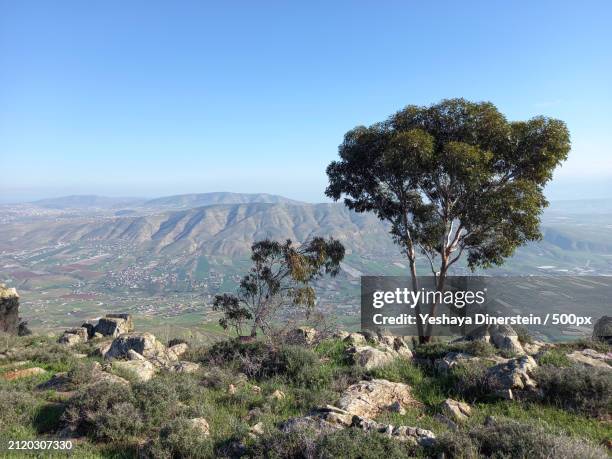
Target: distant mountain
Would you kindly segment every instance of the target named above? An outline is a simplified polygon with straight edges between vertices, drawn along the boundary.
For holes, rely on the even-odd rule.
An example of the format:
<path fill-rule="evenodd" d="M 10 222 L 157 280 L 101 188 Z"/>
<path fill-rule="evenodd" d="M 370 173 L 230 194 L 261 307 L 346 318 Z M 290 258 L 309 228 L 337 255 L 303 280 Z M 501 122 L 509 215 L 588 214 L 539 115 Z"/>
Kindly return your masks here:
<path fill-rule="evenodd" d="M 111 197 L 92 195 L 71 195 L 61 197 L 45 199 L 32 202 L 35 206 L 51 209 L 109 209 L 121 207 L 137 206 L 143 202 L 144 199 L 127 197 Z"/>
<path fill-rule="evenodd" d="M 184 253 L 234 256 L 248 254 L 252 242 L 266 237 L 279 240 L 290 239 L 301 242 L 314 235 L 333 236 L 343 241 L 349 248 L 366 253 L 374 247 L 378 253 L 390 250 L 397 252 L 390 239 L 386 227 L 372 214 L 358 214 L 349 210 L 343 204 L 320 204 L 250 203 L 246 204 L 220 204 L 184 210 L 137 216 L 118 216 L 95 219 L 89 217 L 80 219 L 75 218 L 52 221 L 40 221 L 0 226 L 0 249 L 12 247 L 33 247 L 45 245 L 121 240 L 140 245 L 143 251 L 159 253 Z"/>
<path fill-rule="evenodd" d="M 303 203 L 280 196 L 262 193 L 251 194 L 245 193 L 217 192 L 212 192 L 208 193 L 186 194 L 158 198 L 147 201 L 142 206 L 151 209 L 186 209 L 207 206 L 215 204 L 237 204 L 260 203 L 272 203 L 301 204 Z"/>

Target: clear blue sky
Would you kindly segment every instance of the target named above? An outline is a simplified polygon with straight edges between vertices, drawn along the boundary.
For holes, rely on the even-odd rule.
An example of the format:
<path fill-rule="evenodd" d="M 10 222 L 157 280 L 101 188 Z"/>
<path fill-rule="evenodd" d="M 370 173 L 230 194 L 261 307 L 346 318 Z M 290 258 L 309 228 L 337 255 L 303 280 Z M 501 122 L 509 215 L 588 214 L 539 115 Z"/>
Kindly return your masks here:
<path fill-rule="evenodd" d="M 457 96 L 494 102 L 512 120 L 542 114 L 565 119 L 573 136 L 573 152 L 548 192 L 551 198 L 612 197 L 612 1 L 440 1 L 436 2 L 380 1 L 267 2 L 263 1 L 58 1 L 0 0 L 0 199 L 5 201 L 77 193 L 142 196 L 211 191 L 268 192 L 311 201 L 324 200 L 325 167 L 335 157 L 344 132 L 356 125 L 379 121 L 408 104 L 426 104 Z"/>

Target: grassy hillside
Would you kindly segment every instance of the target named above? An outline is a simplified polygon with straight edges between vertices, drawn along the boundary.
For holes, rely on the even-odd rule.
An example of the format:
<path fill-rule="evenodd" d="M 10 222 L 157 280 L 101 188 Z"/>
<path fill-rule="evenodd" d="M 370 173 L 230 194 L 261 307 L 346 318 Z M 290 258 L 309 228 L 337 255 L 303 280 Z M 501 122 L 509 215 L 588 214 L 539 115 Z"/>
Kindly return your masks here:
<path fill-rule="evenodd" d="M 436 343 L 412 348 L 412 356 L 405 353 L 367 369 L 350 357 L 354 340 L 381 352 L 391 352 L 382 338 L 318 334 L 316 339 L 298 344 L 285 338 L 272 344 L 223 341 L 209 347 L 192 344 L 180 358 L 183 366 L 192 365 L 191 371 L 177 372 L 175 365 L 157 369 L 154 376 L 145 382 L 137 373 L 119 365 L 121 359 L 102 359 L 99 351 L 113 338 L 97 338 L 70 348 L 56 343 L 56 337 L 34 336 L 20 338 L 2 337 L 0 348 L 0 442 L 5 448 L 9 440 L 58 439 L 71 440 L 76 457 L 186 457 L 365 458 L 444 457 L 608 458 L 612 428 L 610 424 L 612 369 L 585 367 L 566 356 L 587 347 L 602 354 L 612 350 L 609 345 L 593 342 L 581 342 L 541 348 L 534 356 L 538 368 L 529 373 L 537 388 L 525 390 L 514 388 L 514 400 L 500 398 L 484 376 L 503 361 L 513 362 L 517 356 L 484 343 Z M 373 419 L 348 413 L 348 423 L 343 425 L 343 414 L 331 416 L 325 405 L 340 405 L 354 386 L 382 380 L 399 384 L 410 395 L 393 409 L 391 397 L 383 400 Z M 453 418 L 443 404 L 449 398 L 469 404 L 469 417 Z M 422 429 L 418 435 L 433 435 L 435 442 L 395 436 L 396 426 Z M 473 359 L 444 371 L 439 363 L 457 350 Z M 26 453 L 6 452 L 6 457 L 19 457 Z"/>

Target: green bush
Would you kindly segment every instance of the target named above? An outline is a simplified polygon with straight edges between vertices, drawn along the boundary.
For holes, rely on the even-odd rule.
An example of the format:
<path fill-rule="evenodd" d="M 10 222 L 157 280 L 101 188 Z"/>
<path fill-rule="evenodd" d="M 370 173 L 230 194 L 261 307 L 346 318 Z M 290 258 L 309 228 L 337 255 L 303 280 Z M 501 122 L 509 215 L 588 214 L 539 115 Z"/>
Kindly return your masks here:
<path fill-rule="evenodd" d="M 263 365 L 262 372 L 262 376 L 268 376 L 282 375 L 289 381 L 298 387 L 321 388 L 325 387 L 330 384 L 332 375 L 331 368 L 320 364 L 317 354 L 313 351 L 303 347 L 291 345 L 286 345 L 269 354 Z"/>
<path fill-rule="evenodd" d="M 80 391 L 70 400 L 62 417 L 63 421 L 78 432 L 96 439 L 105 439 L 118 440 L 127 438 L 138 433 L 142 425 L 139 413 L 135 406 L 135 399 L 129 386 L 106 381 L 102 381 L 93 385 L 88 386 Z M 111 431 L 115 428 L 120 428 L 116 431 Z"/>
<path fill-rule="evenodd" d="M 606 453 L 600 448 L 583 441 L 574 439 L 564 436 L 556 436 L 549 433 L 541 426 L 517 422 L 512 420 L 503 419 L 491 422 L 484 426 L 480 426 L 471 430 L 469 435 L 478 447 L 480 454 L 486 457 L 497 457 L 502 458 L 509 457 L 543 459 L 553 458 L 558 459 L 572 459 L 579 458 L 584 459 L 597 458 L 602 459 L 606 457 Z"/>
<path fill-rule="evenodd" d="M 455 432 L 445 432 L 438 436 L 433 446 L 428 449 L 429 457 L 443 457 L 447 459 L 479 459 L 478 449 L 474 441 L 463 431 L 457 431 Z"/>
<path fill-rule="evenodd" d="M 532 344 L 534 341 L 527 328 L 523 326 L 513 326 L 513 328 L 517 334 L 517 338 L 520 343 L 520 344 L 524 345 L 525 344 Z"/>
<path fill-rule="evenodd" d="M 474 400 L 485 399 L 491 396 L 491 391 L 488 385 L 486 377 L 488 366 L 481 362 L 467 362 L 453 367 L 450 373 L 450 379 L 452 387 L 452 391 L 459 396 L 467 400 Z"/>
<path fill-rule="evenodd" d="M 263 370 L 263 365 L 273 351 L 271 347 L 262 342 L 243 343 L 236 340 L 225 341 L 214 344 L 204 355 L 201 359 L 202 362 L 210 365 L 231 366 L 239 370 L 250 377 L 260 377 Z"/>
<path fill-rule="evenodd" d="M 552 349 L 546 351 L 537 357 L 538 364 L 543 366 L 544 365 L 548 365 L 560 368 L 572 366 L 572 363 L 565 353 L 556 349 Z"/>
<path fill-rule="evenodd" d="M 177 418 L 167 423 L 160 429 L 158 437 L 148 446 L 145 452 L 147 457 L 163 459 L 180 458 L 201 459 L 209 459 L 215 457 L 214 446 L 211 440 L 198 429 L 192 425 L 188 419 L 182 418 Z"/>
<path fill-rule="evenodd" d="M 547 365 L 537 368 L 534 377 L 543 393 L 544 401 L 567 410 L 592 416 L 602 416 L 612 412 L 612 377 L 609 371 L 603 369 L 585 368 L 577 366 L 562 368 Z"/>
<path fill-rule="evenodd" d="M 314 458 L 327 459 L 344 458 L 375 459 L 383 458 L 390 459 L 413 457 L 417 447 L 390 438 L 384 435 L 376 433 L 366 433 L 359 429 L 353 428 L 343 429 L 336 432 L 321 435 L 309 428 L 305 428 L 288 433 L 277 431 L 259 439 L 246 453 L 246 457 L 274 459 L 309 459 Z"/>
<path fill-rule="evenodd" d="M 414 352 L 416 357 L 418 358 L 434 360 L 444 357 L 448 352 L 459 352 L 481 357 L 489 357 L 494 355 L 499 351 L 490 344 L 484 341 L 462 341 L 454 343 L 436 342 L 418 345 L 415 348 Z"/>
<path fill-rule="evenodd" d="M 21 391 L 13 387 L 4 387 L 0 386 L 0 431 L 8 431 L 10 426 L 24 424 L 30 421 L 35 414 L 38 403 L 35 397 L 29 392 Z"/>
<path fill-rule="evenodd" d="M 140 410 L 147 427 L 155 427 L 160 425 L 164 422 L 175 417 L 180 409 L 179 398 L 174 387 L 161 379 L 154 378 L 146 382 L 135 385 L 133 391 L 135 400 L 135 404 Z"/>

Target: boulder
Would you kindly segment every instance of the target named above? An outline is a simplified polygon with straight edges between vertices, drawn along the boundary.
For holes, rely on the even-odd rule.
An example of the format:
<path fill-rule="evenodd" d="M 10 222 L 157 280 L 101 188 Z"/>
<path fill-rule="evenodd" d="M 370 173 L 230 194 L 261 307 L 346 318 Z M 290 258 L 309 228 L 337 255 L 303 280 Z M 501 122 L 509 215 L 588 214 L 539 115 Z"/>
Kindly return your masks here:
<path fill-rule="evenodd" d="M 370 346 L 353 346 L 347 349 L 347 354 L 352 360 L 353 364 L 364 368 L 368 370 L 380 367 L 390 363 L 398 357 L 398 354 L 390 348 L 387 347 L 383 349 Z"/>
<path fill-rule="evenodd" d="M 441 410 L 444 415 L 455 422 L 462 422 L 468 419 L 471 414 L 471 407 L 467 403 L 458 401 L 448 398 L 441 405 Z"/>
<path fill-rule="evenodd" d="M 465 353 L 455 352 L 449 352 L 443 357 L 434 361 L 434 366 L 437 371 L 443 372 L 447 372 L 457 365 L 480 360 L 480 358 Z"/>
<path fill-rule="evenodd" d="M 4 284 L 0 284 L 0 332 L 11 334 L 18 334 L 19 326 L 19 296 L 15 288 L 7 288 Z"/>
<path fill-rule="evenodd" d="M 58 343 L 63 344 L 70 346 L 80 343 L 88 341 L 88 337 L 89 337 L 87 328 L 81 327 L 70 329 L 65 330 L 62 336 L 58 339 Z"/>
<path fill-rule="evenodd" d="M 195 418 L 189 419 L 189 421 L 190 425 L 195 429 L 197 429 L 201 434 L 205 436 L 209 436 L 210 434 L 210 428 L 208 423 L 206 419 L 201 417 L 197 417 L 199 418 Z"/>
<path fill-rule="evenodd" d="M 522 356 L 494 366 L 487 370 L 486 379 L 488 386 L 497 391 L 505 391 L 509 389 L 532 389 L 536 387 L 536 382 L 531 378 L 530 374 L 537 368 L 537 364 L 531 356 Z"/>
<path fill-rule="evenodd" d="M 186 353 L 189 347 L 186 343 L 179 343 L 172 346 L 168 347 L 169 352 L 173 353 L 177 358 L 179 358 L 184 354 Z"/>
<path fill-rule="evenodd" d="M 383 366 L 398 358 L 412 359 L 413 354 L 407 345 L 401 337 L 385 336 L 379 340 L 378 346 L 362 345 L 364 346 L 354 345 L 347 349 L 347 354 L 354 364 L 369 370 Z"/>
<path fill-rule="evenodd" d="M 95 328 L 95 333 L 99 333 L 104 336 L 111 336 L 116 337 L 122 334 L 131 332 L 134 328 L 131 315 L 127 314 L 108 314 L 103 318 L 101 318 Z"/>
<path fill-rule="evenodd" d="M 525 354 L 523 347 L 519 341 L 518 336 L 514 329 L 507 325 L 495 325 L 490 327 L 489 331 L 491 339 L 491 344 L 501 350 L 510 352 L 520 356 Z"/>
<path fill-rule="evenodd" d="M 33 368 L 19 369 L 9 371 L 1 375 L 0 376 L 3 380 L 10 381 L 30 377 L 39 375 L 46 374 L 46 370 L 39 367 L 31 367 Z"/>
<path fill-rule="evenodd" d="M 612 316 L 603 316 L 595 323 L 593 332 L 592 336 L 593 340 L 602 341 L 612 345 Z"/>
<path fill-rule="evenodd" d="M 146 382 L 153 378 L 157 370 L 155 366 L 150 362 L 146 360 L 117 360 L 112 362 L 112 368 L 118 369 L 129 372 L 131 374 L 140 382 Z"/>
<path fill-rule="evenodd" d="M 127 358 L 130 350 L 133 350 L 157 366 L 163 367 L 168 366 L 178 359 L 173 353 L 168 352 L 164 345 L 156 339 L 154 335 L 145 331 L 144 333 L 135 333 L 123 334 L 115 338 L 107 352 L 103 355 L 105 359 L 110 359 Z"/>
<path fill-rule="evenodd" d="M 612 362 L 612 354 L 608 353 L 608 354 L 599 353 L 592 349 L 585 349 L 581 350 L 577 350 L 567 355 L 568 358 L 574 363 L 593 368 L 599 368 L 612 371 L 612 366 L 607 362 Z"/>
<path fill-rule="evenodd" d="M 374 379 L 370 381 L 362 381 L 347 388 L 340 397 L 338 404 L 339 408 L 351 414 L 368 418 L 373 418 L 385 410 L 396 401 L 403 407 L 419 404 L 412 395 L 410 386 L 402 383 L 396 383 L 381 379 Z"/>
<path fill-rule="evenodd" d="M 310 345 L 314 343 L 317 337 L 317 330 L 311 327 L 304 326 L 289 330 L 286 336 L 286 340 L 288 343 L 302 345 Z"/>

